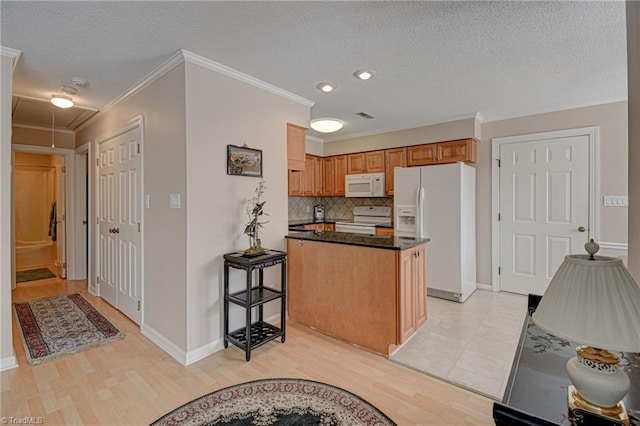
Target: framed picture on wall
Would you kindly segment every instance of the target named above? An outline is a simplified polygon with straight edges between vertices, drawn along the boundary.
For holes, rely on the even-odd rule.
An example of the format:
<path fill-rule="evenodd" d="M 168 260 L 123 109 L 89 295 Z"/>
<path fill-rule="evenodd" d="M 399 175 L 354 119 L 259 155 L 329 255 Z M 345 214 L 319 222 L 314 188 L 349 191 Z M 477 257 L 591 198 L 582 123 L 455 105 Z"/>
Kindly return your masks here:
<path fill-rule="evenodd" d="M 245 146 L 241 147 L 232 145 L 227 145 L 227 175 L 236 175 L 256 177 L 262 177 L 262 150 L 252 149 Z"/>

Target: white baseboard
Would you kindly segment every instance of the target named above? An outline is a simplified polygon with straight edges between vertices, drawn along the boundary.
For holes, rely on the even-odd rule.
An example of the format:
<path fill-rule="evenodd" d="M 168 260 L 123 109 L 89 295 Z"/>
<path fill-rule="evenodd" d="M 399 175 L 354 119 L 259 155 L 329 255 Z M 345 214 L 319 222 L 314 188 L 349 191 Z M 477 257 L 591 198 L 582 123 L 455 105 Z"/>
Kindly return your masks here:
<path fill-rule="evenodd" d="M 493 289 L 492 285 L 489 284 L 477 283 L 477 289 L 481 290 L 492 291 L 493 291 Z"/>
<path fill-rule="evenodd" d="M 17 359 L 14 355 L 0 359 L 0 371 L 3 371 L 18 367 L 20 365 L 17 363 Z"/>
<path fill-rule="evenodd" d="M 217 339 L 216 341 L 209 343 L 187 353 L 186 356 L 186 363 L 183 365 L 189 365 L 202 359 L 220 350 L 224 349 L 224 344 L 223 339 Z"/>
<path fill-rule="evenodd" d="M 184 351 L 160 333 L 151 327 L 143 323 L 141 330 L 142 334 L 151 340 L 155 344 L 184 366 L 187 366 L 204 358 L 224 348 L 223 340 L 219 339 L 188 352 Z"/>
<path fill-rule="evenodd" d="M 188 365 L 186 364 L 187 358 L 186 353 L 180 348 L 168 339 L 154 329 L 145 324 L 143 324 L 141 328 L 141 333 L 148 338 L 154 343 L 183 365 Z"/>

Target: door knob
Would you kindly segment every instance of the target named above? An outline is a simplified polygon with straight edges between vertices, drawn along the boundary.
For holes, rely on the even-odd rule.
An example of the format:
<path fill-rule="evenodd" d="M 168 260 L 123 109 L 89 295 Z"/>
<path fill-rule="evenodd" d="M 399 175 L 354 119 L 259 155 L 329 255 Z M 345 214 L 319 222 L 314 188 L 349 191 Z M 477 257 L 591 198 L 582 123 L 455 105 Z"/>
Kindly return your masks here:
<path fill-rule="evenodd" d="M 583 226 L 579 226 L 581 227 L 578 227 L 578 231 L 581 232 L 585 232 L 586 230 L 587 229 Z"/>

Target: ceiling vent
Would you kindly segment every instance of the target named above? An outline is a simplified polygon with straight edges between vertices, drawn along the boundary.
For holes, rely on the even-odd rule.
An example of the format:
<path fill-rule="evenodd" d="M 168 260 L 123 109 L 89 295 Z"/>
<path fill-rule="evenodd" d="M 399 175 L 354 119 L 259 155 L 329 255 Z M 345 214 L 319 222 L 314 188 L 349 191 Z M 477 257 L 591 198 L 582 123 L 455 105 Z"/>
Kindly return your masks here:
<path fill-rule="evenodd" d="M 367 119 L 371 119 L 375 118 L 375 117 L 365 112 L 359 112 L 354 114 L 357 115 L 363 118 Z"/>

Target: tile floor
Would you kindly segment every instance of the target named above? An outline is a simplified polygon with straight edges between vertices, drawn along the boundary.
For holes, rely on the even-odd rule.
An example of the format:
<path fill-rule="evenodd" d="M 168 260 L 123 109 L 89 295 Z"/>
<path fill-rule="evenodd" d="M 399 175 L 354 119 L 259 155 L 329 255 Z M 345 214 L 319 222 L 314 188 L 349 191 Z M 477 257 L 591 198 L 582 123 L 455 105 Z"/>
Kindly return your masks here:
<path fill-rule="evenodd" d="M 428 298 L 428 320 L 406 344 L 389 358 L 393 361 L 498 400 L 502 400 L 519 339 L 526 312 L 527 297 L 508 293 L 477 290 L 462 304 L 432 297 Z"/>

